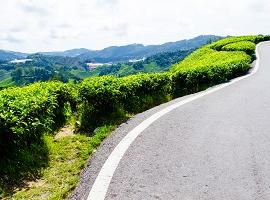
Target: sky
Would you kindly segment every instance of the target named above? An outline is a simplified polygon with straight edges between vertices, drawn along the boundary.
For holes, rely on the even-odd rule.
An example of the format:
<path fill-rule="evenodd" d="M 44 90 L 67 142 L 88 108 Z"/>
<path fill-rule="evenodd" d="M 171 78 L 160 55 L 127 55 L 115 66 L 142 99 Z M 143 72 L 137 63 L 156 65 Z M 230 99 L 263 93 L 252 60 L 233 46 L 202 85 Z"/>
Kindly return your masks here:
<path fill-rule="evenodd" d="M 52 51 L 58 51 L 76 48 L 100 49 L 114 45 L 118 46 L 128 44 L 139 43 L 147 45 L 152 44 L 161 44 L 167 42 L 190 38 L 204 34 L 211 34 L 224 36 L 229 35 L 266 34 L 270 34 L 270 0 L 0 0 L 0 49 L 25 52 Z"/>

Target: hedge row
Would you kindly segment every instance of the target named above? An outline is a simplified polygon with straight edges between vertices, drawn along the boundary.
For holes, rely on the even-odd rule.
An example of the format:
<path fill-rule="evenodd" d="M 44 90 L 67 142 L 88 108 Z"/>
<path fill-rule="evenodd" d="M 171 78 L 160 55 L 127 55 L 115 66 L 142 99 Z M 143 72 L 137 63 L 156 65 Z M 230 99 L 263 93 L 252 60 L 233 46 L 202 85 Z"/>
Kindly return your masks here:
<path fill-rule="evenodd" d="M 0 154 L 6 153 L 12 148 L 21 148 L 30 145 L 34 142 L 38 142 L 43 134 L 53 131 L 62 125 L 65 121 L 64 111 L 66 102 L 71 102 L 71 105 L 75 105 L 76 100 L 72 95 L 74 93 L 69 85 L 57 82 L 53 82 L 49 83 L 36 83 L 26 87 L 20 88 L 13 88 L 2 90 L 0 93 Z"/>
<path fill-rule="evenodd" d="M 80 97 L 82 100 L 82 105 L 80 110 L 81 116 L 81 130 L 90 130 L 104 123 L 111 118 L 115 118 L 115 115 L 130 113 L 136 113 L 145 110 L 168 100 L 168 94 L 170 94 L 171 88 L 171 82 L 169 77 L 165 74 L 139 74 L 121 78 L 117 78 L 112 76 L 91 78 L 85 80 L 81 83 L 79 91 Z"/>
<path fill-rule="evenodd" d="M 224 82 L 236 77 L 247 73 L 250 68 L 251 64 L 255 57 L 255 52 L 256 44 L 262 41 L 270 39 L 269 36 L 242 36 L 240 37 L 233 37 L 224 39 L 205 46 L 201 48 L 193 53 L 180 63 L 173 66 L 170 72 L 172 79 L 174 91 L 173 90 L 174 96 L 180 96 L 188 93 L 195 92 L 210 86 Z"/>
<path fill-rule="evenodd" d="M 128 113 L 137 113 L 166 101 L 173 97 L 189 93 L 195 92 L 215 84 L 227 81 L 232 78 L 246 73 L 250 68 L 250 64 L 253 60 L 252 56 L 255 50 L 255 44 L 264 40 L 269 40 L 269 37 L 261 36 L 246 36 L 242 37 L 234 37 L 224 39 L 203 47 L 194 52 L 180 63 L 174 66 L 168 73 L 156 74 L 142 74 L 119 78 L 108 76 L 85 79 L 82 83 L 75 85 L 51 82 L 47 83 L 38 83 L 22 88 L 13 88 L 0 91 L 0 153 L 7 152 L 11 149 L 22 148 L 40 139 L 43 134 L 52 132 L 65 123 L 65 108 L 67 104 L 71 106 L 74 111 L 77 111 L 80 122 L 80 129 L 84 131 L 91 131 L 96 127 L 110 122 L 110 120 L 123 117 Z"/>
<path fill-rule="evenodd" d="M 253 53 L 256 47 L 255 43 L 248 41 L 242 41 L 238 42 L 232 43 L 226 45 L 221 48 L 222 51 L 243 51 L 250 55 L 251 54 Z"/>
<path fill-rule="evenodd" d="M 257 44 L 260 42 L 268 40 L 270 40 L 270 36 L 267 36 L 260 35 L 256 36 L 245 36 L 231 37 L 220 40 L 211 44 L 206 47 L 211 48 L 218 51 L 221 51 L 223 47 L 229 44 L 245 41 L 248 41 Z"/>

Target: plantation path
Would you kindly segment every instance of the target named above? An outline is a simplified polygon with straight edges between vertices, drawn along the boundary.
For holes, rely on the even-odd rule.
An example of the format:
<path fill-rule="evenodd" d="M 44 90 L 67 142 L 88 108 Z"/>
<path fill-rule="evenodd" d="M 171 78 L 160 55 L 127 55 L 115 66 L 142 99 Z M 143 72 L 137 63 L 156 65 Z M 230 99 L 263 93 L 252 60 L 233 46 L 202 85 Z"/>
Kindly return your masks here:
<path fill-rule="evenodd" d="M 155 121 L 138 136 L 125 153 L 114 173 L 107 191 L 105 185 L 97 185 L 101 193 L 105 188 L 106 200 L 116 199 L 121 200 L 129 199 L 134 200 L 169 199 L 184 200 L 210 199 L 239 200 L 270 199 L 270 43 L 263 43 L 258 49 L 260 57 L 259 68 L 257 73 L 233 84 L 178 107 Z M 106 140 L 103 146 L 99 149 L 90 162 L 90 167 L 84 172 L 80 186 L 76 190 L 72 197 L 74 199 L 86 199 L 100 170 L 110 153 L 123 137 L 141 122 L 156 112 L 169 105 L 183 101 L 196 95 L 180 98 L 169 103 L 150 110 L 137 116 L 126 124 L 122 125 L 112 136 Z M 98 200 L 103 199 L 102 195 L 94 197 Z"/>

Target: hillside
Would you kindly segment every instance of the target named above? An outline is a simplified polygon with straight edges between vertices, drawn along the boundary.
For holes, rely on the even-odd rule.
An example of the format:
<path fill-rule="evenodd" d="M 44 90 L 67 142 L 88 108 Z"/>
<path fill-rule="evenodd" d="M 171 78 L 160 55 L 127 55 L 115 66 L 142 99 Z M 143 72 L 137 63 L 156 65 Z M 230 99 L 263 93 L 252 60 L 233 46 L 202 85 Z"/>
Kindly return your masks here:
<path fill-rule="evenodd" d="M 0 50 L 0 63 L 1 63 L 9 61 L 16 59 L 21 59 L 26 58 L 27 54 L 25 54 L 23 53 L 10 51 Z"/>
<path fill-rule="evenodd" d="M 0 61 L 0 88 L 3 88 L 15 85 L 27 85 L 27 84 L 39 81 L 58 80 L 64 82 L 73 81 L 77 82 L 87 77 L 109 75 L 113 75 L 119 77 L 140 73 L 152 73 L 163 72 L 169 69 L 171 65 L 180 61 L 192 52 L 193 50 L 205 44 L 219 39 L 221 37 L 209 35 L 211 36 L 201 36 L 188 40 L 184 40 L 176 42 L 172 42 L 161 45 L 154 45 L 146 46 L 136 44 L 118 47 L 109 47 L 99 51 L 92 51 L 85 49 L 75 49 L 62 52 L 51 52 L 32 54 L 29 55 L 21 53 L 4 51 L 0 52 L 0 57 L 2 54 L 2 64 Z M 111 62 L 116 62 L 111 65 L 105 64 L 102 66 L 91 70 L 87 65 L 88 62 L 96 62 L 98 61 L 102 63 Z M 9 62 L 12 60 L 25 58 L 29 59 L 21 62 Z M 135 62 L 128 62 L 129 60 L 143 58 L 143 61 Z M 95 52 L 89 60 L 89 52 Z"/>
<path fill-rule="evenodd" d="M 83 48 L 79 48 L 77 49 L 73 49 L 60 52 L 39 52 L 39 54 L 41 54 L 51 56 L 55 56 L 70 57 L 76 57 L 85 53 L 91 52 L 91 50 Z"/>
<path fill-rule="evenodd" d="M 126 61 L 132 59 L 139 59 L 144 57 L 148 57 L 159 53 L 166 52 L 170 52 L 184 50 L 194 49 L 211 42 L 221 39 L 221 37 L 212 35 L 206 35 L 202 36 L 199 36 L 192 39 L 166 43 L 161 45 L 153 45 L 145 46 L 141 44 L 133 44 L 125 46 L 117 46 L 109 47 L 99 51 L 90 51 L 79 56 L 81 60 L 85 61 L 85 60 L 93 62 L 113 62 Z"/>
<path fill-rule="evenodd" d="M 135 62 L 118 63 L 109 66 L 105 65 L 90 70 L 86 63 L 81 62 L 77 57 L 73 57 L 51 56 L 39 54 L 34 54 L 27 57 L 30 61 L 19 63 L 8 63 L 0 64 L 0 87 L 6 87 L 14 85 L 24 85 L 39 81 L 58 80 L 62 82 L 74 81 L 76 82 L 88 77 L 110 75 L 121 77 L 133 74 L 142 73 L 155 73 L 169 70 L 170 66 L 178 62 L 183 59 L 194 50 L 190 50 L 186 51 L 182 51 L 162 53 L 147 58 L 143 61 Z"/>
<path fill-rule="evenodd" d="M 39 81 L 58 80 L 63 82 L 67 82 L 71 80 L 76 81 L 80 80 L 80 78 L 76 76 L 71 73 L 72 70 L 83 71 L 88 71 L 87 65 L 80 62 L 79 58 L 56 56 L 47 56 L 39 54 L 34 54 L 27 57 L 30 61 L 14 63 L 8 62 L 0 64 L 0 87 L 5 87 L 11 85 L 24 85 L 35 82 Z"/>
<path fill-rule="evenodd" d="M 94 69 L 90 72 L 91 76 L 96 76 L 113 75 L 118 77 L 122 77 L 134 74 L 141 73 L 156 73 L 161 72 L 168 71 L 172 65 L 177 63 L 184 59 L 187 56 L 194 51 L 192 48 L 191 50 L 187 50 L 171 52 L 159 53 L 155 55 L 146 58 L 145 60 L 136 62 L 131 62 L 114 64 L 110 66 L 105 65 Z"/>

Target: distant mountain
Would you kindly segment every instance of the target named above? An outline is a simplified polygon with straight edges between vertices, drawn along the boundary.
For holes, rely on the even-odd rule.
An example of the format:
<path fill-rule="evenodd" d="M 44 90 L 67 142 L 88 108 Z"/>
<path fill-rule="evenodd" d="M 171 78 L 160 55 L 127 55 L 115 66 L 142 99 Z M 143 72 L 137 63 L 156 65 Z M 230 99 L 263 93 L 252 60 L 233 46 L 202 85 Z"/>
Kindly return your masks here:
<path fill-rule="evenodd" d="M 176 41 L 177 42 L 169 42 L 164 44 L 158 45 L 151 45 L 133 44 L 122 46 L 114 46 L 108 47 L 102 50 L 91 50 L 83 48 L 73 49 L 65 51 L 53 52 L 39 52 L 39 54 L 50 56 L 75 57 L 76 57 L 82 62 L 98 62 L 102 63 L 111 62 L 117 63 L 118 62 L 126 62 L 132 59 L 139 59 L 151 56 L 160 53 L 164 52 L 183 51 L 197 48 L 203 45 L 222 38 L 220 36 L 210 35 L 202 35 L 192 39 Z M 16 59 L 22 59 L 30 55 L 24 53 L 0 50 L 0 62 L 5 62 L 10 61 Z"/>
<path fill-rule="evenodd" d="M 160 45 L 151 45 L 145 46 L 141 44 L 134 44 L 123 46 L 115 46 L 109 47 L 99 51 L 90 51 L 85 53 L 78 56 L 82 61 L 101 62 L 101 63 L 108 62 L 114 62 L 127 61 L 131 59 L 139 59 L 144 57 L 148 57 L 156 54 L 164 52 L 183 51 L 197 48 L 208 43 L 221 39 L 221 37 L 212 35 L 203 35 L 187 40 L 183 40 L 175 42 L 171 42 Z"/>
<path fill-rule="evenodd" d="M 61 52 L 40 52 L 40 54 L 48 55 L 53 56 L 78 57 L 82 62 L 97 62 L 101 63 L 112 62 L 116 63 L 119 62 L 125 62 L 131 59 L 140 59 L 144 57 L 148 57 L 156 54 L 164 52 L 183 51 L 197 48 L 208 43 L 215 41 L 222 38 L 220 36 L 210 35 L 202 35 L 192 39 L 176 41 L 177 42 L 169 42 L 164 44 L 158 45 L 151 45 L 133 44 L 122 46 L 113 46 L 100 50 L 91 50 L 83 48 L 69 50 Z"/>
<path fill-rule="evenodd" d="M 79 48 L 77 49 L 73 49 L 64 51 L 60 52 L 62 51 L 56 52 L 42 52 L 38 53 L 41 54 L 51 56 L 56 56 L 71 57 L 76 57 L 83 54 L 92 52 L 93 51 L 83 48 Z"/>
<path fill-rule="evenodd" d="M 0 63 L 1 61 L 3 62 L 10 61 L 16 59 L 22 59 L 27 57 L 27 54 L 23 53 L 10 51 L 0 50 Z"/>
<path fill-rule="evenodd" d="M 84 63 L 80 62 L 80 60 L 76 57 L 72 57 L 56 56 L 46 55 L 38 53 L 37 54 L 33 54 L 26 57 L 32 61 L 26 62 L 28 63 L 23 64 L 24 68 L 26 66 L 30 66 L 45 67 L 46 69 L 51 68 L 57 68 L 62 67 L 66 70 L 79 69 L 87 69 L 87 65 Z"/>

